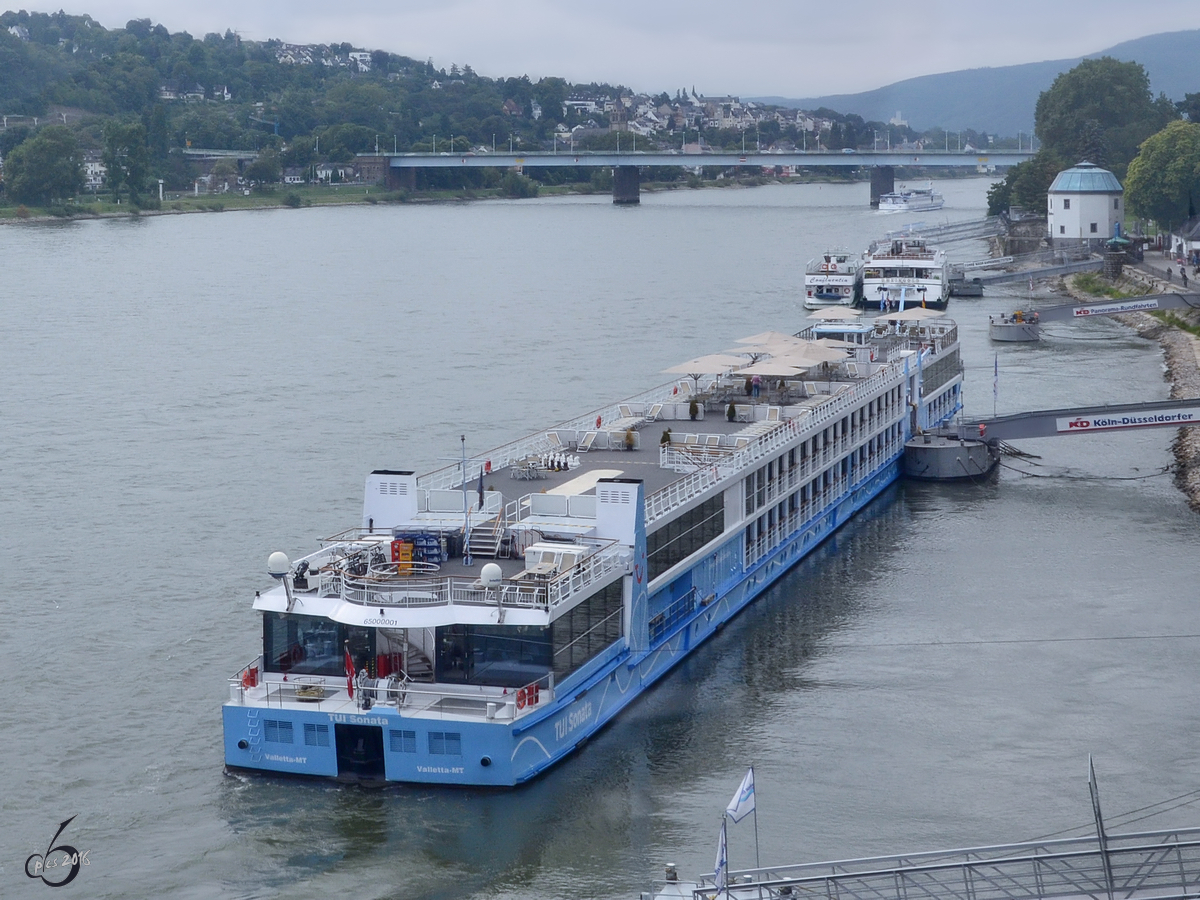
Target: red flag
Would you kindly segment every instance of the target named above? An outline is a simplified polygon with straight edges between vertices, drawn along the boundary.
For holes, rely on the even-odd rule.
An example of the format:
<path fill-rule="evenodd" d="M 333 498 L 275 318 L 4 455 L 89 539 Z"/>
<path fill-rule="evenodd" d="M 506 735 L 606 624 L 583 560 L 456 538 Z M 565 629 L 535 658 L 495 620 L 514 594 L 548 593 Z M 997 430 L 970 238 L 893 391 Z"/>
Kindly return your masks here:
<path fill-rule="evenodd" d="M 347 641 L 345 644 L 345 658 L 344 663 L 347 680 L 347 691 L 350 698 L 353 699 L 353 683 L 355 675 L 355 669 L 352 657 L 349 650 Z"/>

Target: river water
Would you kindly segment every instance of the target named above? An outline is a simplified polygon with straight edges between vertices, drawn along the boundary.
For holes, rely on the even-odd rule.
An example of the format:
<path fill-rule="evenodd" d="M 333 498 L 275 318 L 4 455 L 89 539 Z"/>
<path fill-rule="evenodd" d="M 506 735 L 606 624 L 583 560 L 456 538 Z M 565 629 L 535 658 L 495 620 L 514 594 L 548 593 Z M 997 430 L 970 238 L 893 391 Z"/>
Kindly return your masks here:
<path fill-rule="evenodd" d="M 295 555 L 357 520 L 364 475 L 373 467 L 431 468 L 441 458 L 484 449 L 662 381 L 661 369 L 764 329 L 797 330 L 803 262 L 830 245 L 857 250 L 900 220 L 868 211 L 866 184 L 786 186 L 644 195 L 640 208 L 614 208 L 606 197 L 212 214 L 4 227 L 0 392 L 0 671 L 11 695 L 0 709 L 0 897 L 44 897 L 48 888 L 22 874 L 25 857 L 43 852 L 62 820 L 75 816 L 60 838 L 88 856 L 70 892 L 85 897 L 628 898 L 655 885 L 668 861 L 688 875 L 712 869 L 719 815 L 750 763 L 756 765 L 762 861 L 779 863 L 1027 839 L 1087 824 L 1086 757 L 1094 752 L 1110 816 L 1196 789 L 1197 521 L 1166 476 L 1171 430 L 1025 443 L 1040 459 L 1015 462 L 988 485 L 897 486 L 564 764 L 516 791 L 390 787 L 374 790 L 222 773 L 220 709 L 227 677 L 258 651 L 258 622 L 249 605 L 272 549 Z M 1050 327 L 1038 346 L 992 346 L 985 318 L 1019 300 L 1021 287 L 951 304 L 963 334 L 969 413 L 1165 398 L 1160 349 L 1111 321 Z M 987 179 L 945 181 L 946 209 L 923 217 L 951 221 L 982 216 Z M 754 833 L 748 819 L 729 833 L 733 866 L 753 863 Z M 1195 824 L 1200 813 L 1188 805 L 1132 828 Z M 952 248 L 960 260 L 985 252 L 969 243 Z"/>

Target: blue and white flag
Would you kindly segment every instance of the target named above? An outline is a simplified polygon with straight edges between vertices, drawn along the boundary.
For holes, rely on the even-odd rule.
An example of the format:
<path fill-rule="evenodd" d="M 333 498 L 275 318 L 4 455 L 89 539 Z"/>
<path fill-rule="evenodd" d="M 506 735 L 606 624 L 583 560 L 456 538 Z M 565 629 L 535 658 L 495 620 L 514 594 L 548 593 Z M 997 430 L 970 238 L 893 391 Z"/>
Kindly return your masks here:
<path fill-rule="evenodd" d="M 997 353 L 994 360 L 994 376 L 993 383 L 994 405 L 998 397 L 998 353 Z"/>
<path fill-rule="evenodd" d="M 726 809 L 726 815 L 736 823 L 755 810 L 754 779 L 753 767 L 750 767 L 739 788 Z"/>
<path fill-rule="evenodd" d="M 715 868 L 714 883 L 718 892 L 725 888 L 727 883 L 728 869 L 726 831 L 727 824 L 725 818 L 722 818 L 721 828 L 719 836 Z"/>

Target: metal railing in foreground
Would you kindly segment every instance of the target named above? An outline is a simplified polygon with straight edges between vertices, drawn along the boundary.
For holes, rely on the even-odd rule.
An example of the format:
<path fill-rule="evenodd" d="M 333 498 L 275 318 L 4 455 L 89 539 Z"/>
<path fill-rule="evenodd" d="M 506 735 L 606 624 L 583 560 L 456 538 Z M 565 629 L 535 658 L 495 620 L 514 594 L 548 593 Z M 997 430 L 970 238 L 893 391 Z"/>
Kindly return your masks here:
<path fill-rule="evenodd" d="M 1036 842 L 737 871 L 728 874 L 731 898 L 801 896 L 811 900 L 1048 900 L 1055 898 L 1091 898 L 1095 900 L 1170 900 L 1200 896 L 1200 828 L 1106 836 L 1106 851 L 1096 837 Z M 703 876 L 691 895 L 697 899 L 714 896 L 713 875 Z"/>

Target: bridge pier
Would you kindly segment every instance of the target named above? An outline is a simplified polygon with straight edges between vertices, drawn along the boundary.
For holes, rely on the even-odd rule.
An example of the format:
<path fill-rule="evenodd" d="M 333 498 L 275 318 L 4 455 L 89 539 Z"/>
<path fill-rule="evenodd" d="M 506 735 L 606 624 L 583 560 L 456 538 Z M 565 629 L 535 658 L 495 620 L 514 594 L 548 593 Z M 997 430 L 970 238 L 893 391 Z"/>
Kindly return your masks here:
<path fill-rule="evenodd" d="M 389 166 L 387 170 L 387 181 L 386 185 L 388 190 L 397 190 L 402 189 L 412 191 L 416 189 L 416 169 L 411 167 L 397 168 Z"/>
<path fill-rule="evenodd" d="M 639 170 L 638 166 L 629 166 L 623 165 L 613 167 L 613 203 L 619 205 L 635 205 L 640 203 L 640 189 Z"/>
<path fill-rule="evenodd" d="M 876 166 L 871 168 L 870 199 L 870 207 L 878 208 L 881 195 L 895 190 L 894 166 Z"/>

